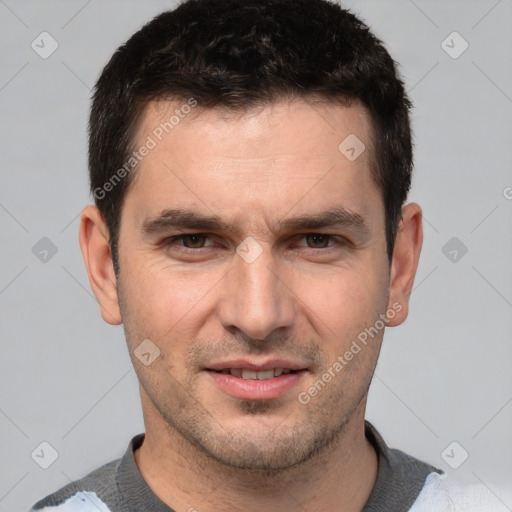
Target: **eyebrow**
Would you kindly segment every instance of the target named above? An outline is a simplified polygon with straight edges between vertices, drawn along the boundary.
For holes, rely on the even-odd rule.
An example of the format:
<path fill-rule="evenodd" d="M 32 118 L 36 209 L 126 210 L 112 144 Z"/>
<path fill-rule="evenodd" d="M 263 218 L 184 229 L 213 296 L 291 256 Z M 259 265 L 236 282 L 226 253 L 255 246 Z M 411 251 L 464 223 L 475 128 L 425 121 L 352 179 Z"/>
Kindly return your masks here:
<path fill-rule="evenodd" d="M 358 232 L 363 235 L 369 235 L 370 231 L 369 227 L 365 219 L 359 214 L 345 208 L 337 208 L 335 209 L 322 212 L 317 214 L 305 215 L 290 218 L 285 220 L 280 224 L 283 228 L 296 231 L 316 229 L 332 227 L 342 227 L 351 229 Z"/>
<path fill-rule="evenodd" d="M 145 219 L 142 225 L 142 232 L 149 235 L 155 234 L 173 229 L 187 229 L 209 231 L 227 231 L 238 234 L 242 231 L 239 223 L 228 224 L 215 215 L 209 216 L 192 210 L 182 209 L 165 209 L 155 217 Z M 343 227 L 354 231 L 360 235 L 366 237 L 370 236 L 370 229 L 365 219 L 359 213 L 341 207 L 319 213 L 307 214 L 282 220 L 277 223 L 277 230 L 304 231 L 332 227 Z"/>
<path fill-rule="evenodd" d="M 149 234 L 153 234 L 173 228 L 178 228 L 200 230 L 239 231 L 238 226 L 225 223 L 217 216 L 207 216 L 191 210 L 173 209 L 166 209 L 160 213 L 157 217 L 145 219 L 142 226 L 142 232 Z"/>

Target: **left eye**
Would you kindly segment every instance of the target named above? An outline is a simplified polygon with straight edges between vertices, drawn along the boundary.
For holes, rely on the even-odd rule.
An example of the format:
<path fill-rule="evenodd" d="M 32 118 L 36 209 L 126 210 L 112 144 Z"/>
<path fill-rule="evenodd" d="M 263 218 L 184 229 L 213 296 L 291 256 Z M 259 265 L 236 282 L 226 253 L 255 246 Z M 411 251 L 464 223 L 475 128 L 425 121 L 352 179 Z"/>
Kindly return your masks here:
<path fill-rule="evenodd" d="M 181 242 L 181 246 L 192 249 L 196 249 L 205 247 L 208 239 L 207 235 L 199 234 L 190 234 L 186 235 L 182 235 L 172 238 L 171 242 Z"/>
<path fill-rule="evenodd" d="M 333 245 L 333 237 L 329 235 L 319 234 L 311 233 L 313 234 L 307 234 L 303 236 L 303 240 L 304 239 L 308 247 L 317 249 L 325 248 Z"/>

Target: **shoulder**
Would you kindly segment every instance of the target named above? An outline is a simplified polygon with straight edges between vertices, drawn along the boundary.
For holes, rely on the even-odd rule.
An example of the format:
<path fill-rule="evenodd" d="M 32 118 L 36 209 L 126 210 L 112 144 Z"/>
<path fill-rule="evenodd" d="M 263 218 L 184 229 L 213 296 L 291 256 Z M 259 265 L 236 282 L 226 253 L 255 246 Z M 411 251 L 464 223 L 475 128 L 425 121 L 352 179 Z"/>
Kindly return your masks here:
<path fill-rule="evenodd" d="M 410 511 L 412 512 L 488 512 L 495 509 L 498 505 L 497 498 L 491 494 L 485 486 L 455 479 L 445 474 L 432 473 L 427 476 L 424 487 L 421 492 Z"/>
<path fill-rule="evenodd" d="M 375 512 L 385 510 L 392 510 L 396 512 L 405 512 L 409 511 L 423 490 L 426 482 L 430 474 L 442 474 L 442 471 L 434 466 L 405 453 L 400 450 L 388 447 L 377 430 L 370 422 L 365 421 L 365 436 L 375 449 L 378 455 L 378 473 L 374 487 L 364 508 L 364 512 Z"/>
<path fill-rule="evenodd" d="M 30 512 L 101 512 L 110 512 L 110 508 L 107 506 L 106 501 L 111 498 L 116 488 L 116 477 L 120 459 L 111 462 L 100 467 L 93 471 L 83 478 L 69 484 L 36 503 L 33 507 Z"/>
<path fill-rule="evenodd" d="M 127 496 L 145 486 L 144 482 L 135 463 L 134 452 L 143 442 L 144 434 L 134 436 L 129 444 L 122 458 L 108 463 L 96 469 L 81 479 L 70 483 L 56 492 L 37 502 L 29 512 L 115 512 L 119 511 L 126 512 L 129 508 L 126 504 Z"/>
<path fill-rule="evenodd" d="M 377 482 L 365 511 L 386 510 L 417 512 L 489 512 L 498 506 L 497 499 L 484 485 L 459 479 L 428 463 L 417 459 L 397 449 L 389 448 L 375 428 L 366 421 L 366 435 L 375 447 L 379 455 L 379 470 Z"/>

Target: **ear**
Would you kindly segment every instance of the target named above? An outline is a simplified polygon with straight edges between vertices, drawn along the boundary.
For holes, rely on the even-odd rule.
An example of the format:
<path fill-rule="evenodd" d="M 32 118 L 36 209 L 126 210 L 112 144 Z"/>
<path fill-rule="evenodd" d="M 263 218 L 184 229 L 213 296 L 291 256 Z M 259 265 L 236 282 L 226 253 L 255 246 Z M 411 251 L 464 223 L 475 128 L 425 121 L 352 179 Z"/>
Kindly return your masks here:
<path fill-rule="evenodd" d="M 100 307 L 101 315 L 105 322 L 114 325 L 120 325 L 122 321 L 118 300 L 116 284 L 116 277 L 114 272 L 109 240 L 109 234 L 108 229 L 97 207 L 90 205 L 82 210 L 79 235 L 80 245 L 91 287 Z"/>
<path fill-rule="evenodd" d="M 388 311 L 392 310 L 396 313 L 393 318 L 387 318 L 386 326 L 397 326 L 404 322 L 408 314 L 409 299 L 411 294 L 414 280 L 416 273 L 423 240 L 422 217 L 422 211 L 419 205 L 415 203 L 410 203 L 402 207 L 402 218 L 399 223 L 394 248 L 390 274 Z"/>

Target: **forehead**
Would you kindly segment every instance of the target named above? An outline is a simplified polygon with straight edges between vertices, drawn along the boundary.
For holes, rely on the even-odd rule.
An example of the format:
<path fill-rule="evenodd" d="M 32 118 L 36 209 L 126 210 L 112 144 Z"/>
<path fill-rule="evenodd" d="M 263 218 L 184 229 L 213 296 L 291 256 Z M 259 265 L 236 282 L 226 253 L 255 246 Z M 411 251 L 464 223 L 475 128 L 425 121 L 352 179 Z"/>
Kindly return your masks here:
<path fill-rule="evenodd" d="M 141 115 L 137 137 L 140 143 L 148 136 L 153 138 L 158 145 L 170 146 L 172 142 L 195 134 L 205 138 L 196 140 L 196 146 L 202 142 L 208 143 L 219 133 L 236 132 L 237 137 L 217 139 L 215 145 L 209 147 L 210 154 L 221 153 L 225 156 L 230 153 L 234 156 L 239 156 L 240 145 L 244 142 L 250 143 L 251 157 L 264 157 L 279 153 L 281 149 L 293 150 L 297 154 L 316 156 L 332 154 L 332 143 L 337 141 L 342 142 L 348 135 L 357 136 L 365 145 L 367 150 L 363 156 L 362 161 L 372 152 L 372 130 L 370 116 L 366 108 L 358 101 L 346 102 L 306 99 L 282 100 L 256 107 L 235 110 L 225 107 L 206 108 L 198 106 L 193 97 L 186 100 L 162 100 L 149 102 Z M 179 149 L 189 150 L 188 146 Z M 208 148 L 202 147 L 202 152 Z"/>
<path fill-rule="evenodd" d="M 302 100 L 282 101 L 243 111 L 232 111 L 222 108 L 204 109 L 189 101 L 151 101 L 142 115 L 137 134 L 136 147 L 150 145 L 151 149 L 140 162 L 127 196 L 132 196 L 138 207 L 148 213 L 171 207 L 193 207 L 197 210 L 240 215 L 248 211 L 277 219 L 293 207 L 295 214 L 306 213 L 308 208 L 318 209 L 324 202 L 335 208 L 340 205 L 362 214 L 375 202 L 380 203 L 380 196 L 371 176 L 373 157 L 372 131 L 369 113 L 358 103 L 347 105 Z"/>

